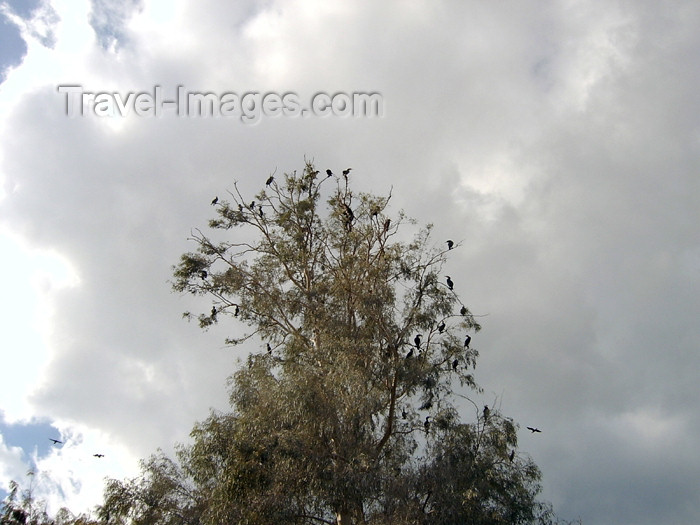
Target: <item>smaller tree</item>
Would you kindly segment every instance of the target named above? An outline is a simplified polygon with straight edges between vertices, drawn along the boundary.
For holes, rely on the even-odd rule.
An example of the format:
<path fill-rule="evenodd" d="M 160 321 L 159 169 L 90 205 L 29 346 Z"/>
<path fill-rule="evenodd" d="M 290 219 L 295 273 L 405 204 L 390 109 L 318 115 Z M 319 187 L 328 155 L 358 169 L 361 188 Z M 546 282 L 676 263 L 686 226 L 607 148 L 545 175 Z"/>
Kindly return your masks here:
<path fill-rule="evenodd" d="M 59 510 L 53 518 L 47 513 L 47 504 L 42 500 L 38 500 L 35 495 L 35 472 L 31 470 L 26 473 L 29 479 L 28 487 L 22 491 L 18 482 L 12 480 L 9 485 L 10 493 L 0 505 L 0 525 L 98 525 L 88 514 L 75 515 L 65 507 Z"/>

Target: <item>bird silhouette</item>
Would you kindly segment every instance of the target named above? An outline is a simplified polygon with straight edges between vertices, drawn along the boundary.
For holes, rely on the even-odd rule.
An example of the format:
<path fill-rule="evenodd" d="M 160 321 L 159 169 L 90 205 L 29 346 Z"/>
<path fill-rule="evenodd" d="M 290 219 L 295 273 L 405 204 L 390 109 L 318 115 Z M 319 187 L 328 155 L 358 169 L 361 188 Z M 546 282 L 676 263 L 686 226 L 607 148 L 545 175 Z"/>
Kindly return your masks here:
<path fill-rule="evenodd" d="M 454 290 L 453 289 L 454 284 L 450 276 L 446 276 L 446 281 L 447 285 L 450 290 Z"/>
<path fill-rule="evenodd" d="M 416 346 L 416 348 L 420 348 L 421 340 L 421 334 L 419 334 L 414 338 L 414 342 Z"/>
<path fill-rule="evenodd" d="M 388 231 L 391 223 L 391 219 L 386 219 L 384 223 L 384 230 L 385 232 Z"/>
<path fill-rule="evenodd" d="M 251 202 L 249 206 L 249 207 L 251 210 L 254 209 L 255 205 L 255 201 L 251 201 Z"/>
<path fill-rule="evenodd" d="M 274 176 L 271 175 L 267 180 L 265 184 L 267 185 L 265 186 L 270 186 L 274 180 Z"/>
<path fill-rule="evenodd" d="M 431 425 L 430 418 L 432 416 L 426 416 L 424 423 L 424 428 L 427 434 L 428 431 L 429 433 L 430 425 Z"/>
<path fill-rule="evenodd" d="M 58 444 L 63 444 L 63 442 L 59 440 L 51 438 L 48 439 L 55 445 Z"/>
<path fill-rule="evenodd" d="M 442 333 L 444 330 L 446 326 L 444 321 L 440 321 L 442 322 L 437 326 L 439 333 Z"/>
<path fill-rule="evenodd" d="M 206 279 L 208 276 L 208 272 L 205 270 L 201 270 L 200 272 L 200 276 L 202 279 Z"/>
<path fill-rule="evenodd" d="M 216 205 L 218 202 L 218 196 L 214 196 L 216 197 L 211 201 L 211 205 Z"/>
<path fill-rule="evenodd" d="M 272 349 L 269 343 L 267 343 L 267 348 L 266 346 L 267 352 L 268 354 L 272 354 Z"/>
<path fill-rule="evenodd" d="M 211 317 L 215 317 L 217 314 L 217 310 L 215 306 L 213 306 L 211 310 Z"/>
<path fill-rule="evenodd" d="M 510 454 L 509 457 L 509 461 L 512 462 L 515 456 L 515 449 L 513 449 Z"/>
<path fill-rule="evenodd" d="M 237 317 L 239 315 L 240 311 L 239 305 L 235 305 L 234 313 L 234 317 Z"/>
<path fill-rule="evenodd" d="M 332 170 L 328 169 L 326 171 L 327 176 L 329 177 L 333 176 Z"/>
<path fill-rule="evenodd" d="M 459 363 L 458 359 L 455 359 L 452 363 L 452 368 L 455 372 L 456 371 L 459 364 Z"/>
<path fill-rule="evenodd" d="M 407 415 L 408 415 L 406 411 L 404 410 L 406 409 L 402 409 L 402 419 L 407 419 Z"/>
<path fill-rule="evenodd" d="M 483 411 L 483 415 L 484 419 L 488 419 L 489 415 L 490 415 L 490 410 L 488 406 L 486 405 L 484 405 Z"/>
<path fill-rule="evenodd" d="M 540 433 L 543 432 L 539 429 L 535 427 L 529 427 L 528 425 L 527 429 L 531 431 L 533 433 Z"/>
<path fill-rule="evenodd" d="M 352 169 L 353 168 L 348 168 L 344 170 L 343 170 L 342 174 L 346 177 L 347 177 Z"/>
<path fill-rule="evenodd" d="M 103 458 L 104 456 L 104 454 L 97 453 L 92 455 L 95 457 L 98 458 Z"/>
<path fill-rule="evenodd" d="M 346 223 L 351 223 L 355 218 L 354 214 L 351 208 L 347 204 L 343 203 L 344 210 L 344 214 L 346 218 Z"/>
<path fill-rule="evenodd" d="M 468 311 L 466 307 L 463 304 L 460 310 L 460 314 L 463 316 L 465 316 L 466 315 Z"/>
<path fill-rule="evenodd" d="M 452 240 L 447 240 L 446 242 L 448 246 L 448 250 L 449 250 L 453 249 L 454 243 Z"/>
<path fill-rule="evenodd" d="M 411 358 L 412 357 L 414 352 L 413 353 L 413 348 L 411 348 L 405 357 L 407 359 Z"/>
<path fill-rule="evenodd" d="M 263 210 L 261 206 L 259 206 L 259 215 L 262 219 L 264 215 L 264 214 Z"/>
<path fill-rule="evenodd" d="M 464 346 L 465 348 L 469 349 L 469 345 L 471 340 L 471 338 L 468 334 L 465 339 Z"/>

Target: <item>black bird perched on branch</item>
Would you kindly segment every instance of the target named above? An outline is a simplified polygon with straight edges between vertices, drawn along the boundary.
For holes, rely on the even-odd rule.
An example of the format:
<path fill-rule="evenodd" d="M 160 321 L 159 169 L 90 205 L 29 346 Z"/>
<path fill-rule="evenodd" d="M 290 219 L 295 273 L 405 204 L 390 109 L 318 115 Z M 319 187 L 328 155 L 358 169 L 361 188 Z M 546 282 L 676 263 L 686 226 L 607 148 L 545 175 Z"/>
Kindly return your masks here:
<path fill-rule="evenodd" d="M 249 207 L 251 210 L 254 209 L 255 205 L 255 201 L 251 201 L 251 202 L 249 206 Z"/>
<path fill-rule="evenodd" d="M 535 427 L 529 427 L 528 425 L 527 429 L 531 431 L 533 433 L 540 433 L 543 432 L 539 429 Z"/>
<path fill-rule="evenodd" d="M 271 175 L 267 180 L 266 182 L 266 186 L 270 186 L 274 180 L 274 176 Z"/>
<path fill-rule="evenodd" d="M 234 313 L 234 317 L 237 317 L 239 315 L 240 311 L 239 305 L 235 305 Z"/>
<path fill-rule="evenodd" d="M 354 213 L 351 208 L 347 204 L 343 203 L 344 210 L 344 214 L 346 218 L 347 222 L 352 222 L 355 218 Z"/>
<path fill-rule="evenodd" d="M 421 340 L 421 334 L 417 334 L 415 338 L 414 337 L 414 342 L 416 346 L 416 348 L 420 348 Z"/>
<path fill-rule="evenodd" d="M 513 449 L 510 454 L 509 457 L 509 461 L 512 462 L 515 456 L 515 449 Z"/>
<path fill-rule="evenodd" d="M 332 170 L 328 169 L 326 171 L 327 176 L 329 177 L 333 176 Z"/>
<path fill-rule="evenodd" d="M 216 197 L 211 201 L 211 205 L 216 205 L 218 201 L 218 196 L 214 196 Z"/>
<path fill-rule="evenodd" d="M 264 215 L 264 213 L 262 207 L 263 206 L 259 206 L 259 215 L 262 219 Z"/>
<path fill-rule="evenodd" d="M 211 317 L 214 318 L 215 318 L 217 314 L 217 310 L 215 306 L 213 306 L 211 310 Z"/>
<path fill-rule="evenodd" d="M 465 316 L 466 315 L 468 311 L 466 307 L 463 304 L 460 310 L 460 314 L 463 316 Z"/>
<path fill-rule="evenodd" d="M 405 357 L 407 359 L 411 358 L 412 357 L 414 352 L 413 353 L 413 348 L 411 348 Z"/>
<path fill-rule="evenodd" d="M 446 326 L 444 321 L 440 321 L 442 322 L 437 326 L 439 333 L 442 333 L 444 330 Z"/>
<path fill-rule="evenodd" d="M 427 434 L 428 430 L 429 432 L 431 422 L 430 421 L 430 417 L 432 416 L 426 416 L 424 423 L 424 428 Z"/>
<path fill-rule="evenodd" d="M 484 405 L 483 412 L 483 416 L 485 420 L 488 419 L 488 418 L 490 414 L 490 410 L 488 406 L 486 405 Z"/>
<path fill-rule="evenodd" d="M 267 352 L 268 354 L 272 354 L 272 349 L 269 343 L 267 343 L 267 348 L 266 346 Z"/>
<path fill-rule="evenodd" d="M 449 250 L 453 249 L 454 243 L 452 240 L 447 240 L 446 242 L 448 246 L 448 250 Z"/>
<path fill-rule="evenodd" d="M 465 348 L 469 349 L 469 345 L 471 340 L 471 338 L 468 334 L 465 339 L 464 346 Z"/>
<path fill-rule="evenodd" d="M 343 176 L 347 177 L 352 169 L 353 168 L 348 168 L 344 170 L 343 169 L 342 175 L 343 173 Z"/>
<path fill-rule="evenodd" d="M 456 371 L 459 364 L 459 363 L 458 359 L 455 359 L 452 363 L 452 368 L 455 372 Z"/>
<path fill-rule="evenodd" d="M 48 439 L 55 445 L 58 444 L 63 444 L 63 442 L 59 440 L 51 438 Z"/>
<path fill-rule="evenodd" d="M 446 276 L 446 281 L 447 285 L 450 290 L 454 290 L 453 289 L 454 284 L 450 276 Z"/>
<path fill-rule="evenodd" d="M 384 232 L 387 232 L 389 229 L 391 223 L 391 219 L 387 218 L 384 223 Z"/>
<path fill-rule="evenodd" d="M 406 409 L 402 409 L 402 419 L 407 419 L 407 415 L 408 415 L 406 411 L 404 410 Z"/>
<path fill-rule="evenodd" d="M 200 272 L 200 276 L 202 279 L 206 279 L 208 276 L 208 272 L 205 270 L 201 270 Z"/>

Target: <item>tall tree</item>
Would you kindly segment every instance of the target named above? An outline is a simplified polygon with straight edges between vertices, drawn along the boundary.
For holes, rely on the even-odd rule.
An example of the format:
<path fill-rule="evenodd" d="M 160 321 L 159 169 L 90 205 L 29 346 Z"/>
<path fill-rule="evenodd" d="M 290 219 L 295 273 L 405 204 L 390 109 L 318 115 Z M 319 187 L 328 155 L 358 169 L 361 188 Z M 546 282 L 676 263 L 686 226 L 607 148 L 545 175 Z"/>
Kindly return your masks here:
<path fill-rule="evenodd" d="M 184 254 L 174 272 L 174 290 L 212 298 L 212 309 L 195 317 L 203 328 L 230 319 L 240 334 L 227 340 L 230 345 L 261 345 L 230 378 L 231 412 L 214 414 L 194 427 L 191 445 L 179 447 L 176 461 L 160 453 L 143 464 L 143 476 L 127 482 L 110 481 L 100 514 L 108 523 L 238 523 L 361 524 L 543 523 L 553 519 L 547 506 L 537 502 L 540 472 L 528 458 L 517 454 L 517 425 L 494 409 L 481 411 L 469 398 L 469 392 L 480 391 L 473 377 L 478 351 L 464 339 L 481 328 L 459 297 L 460 278 L 447 281 L 443 271 L 450 246 L 431 244 L 431 225 L 417 230 L 412 240 L 405 237 L 403 226 L 416 224 L 400 213 L 392 217 L 387 210 L 390 198 L 352 192 L 349 173 L 322 175 L 308 162 L 302 173 L 272 178 L 254 198 L 244 198 L 236 185 L 228 198 L 214 201 L 217 217 L 209 222 L 211 233 L 193 233 L 196 251 Z"/>

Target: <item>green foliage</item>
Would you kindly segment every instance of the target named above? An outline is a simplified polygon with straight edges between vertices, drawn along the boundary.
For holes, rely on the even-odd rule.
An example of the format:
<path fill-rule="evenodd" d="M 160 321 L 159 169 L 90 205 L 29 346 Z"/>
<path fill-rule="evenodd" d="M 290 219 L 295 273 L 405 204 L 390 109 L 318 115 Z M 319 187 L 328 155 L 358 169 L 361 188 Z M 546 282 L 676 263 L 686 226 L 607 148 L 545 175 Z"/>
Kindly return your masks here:
<path fill-rule="evenodd" d="M 141 476 L 131 481 L 110 480 L 99 514 L 104 523 L 164 524 L 279 523 L 380 524 L 553 523 L 551 510 L 536 501 L 541 473 L 534 464 L 517 451 L 517 425 L 493 409 L 470 422 L 461 421 L 469 392 L 480 391 L 473 377 L 478 351 L 464 346 L 465 335 L 481 329 L 472 314 L 445 283 L 446 250 L 431 245 L 431 226 L 419 230 L 412 241 L 402 241 L 398 230 L 411 222 L 402 214 L 388 216 L 389 198 L 351 192 L 348 176 L 321 176 L 309 162 L 301 174 L 286 175 L 282 183 L 273 182 L 252 199 L 245 199 L 237 188 L 216 205 L 217 217 L 209 222 L 212 233 L 194 232 L 196 252 L 185 254 L 174 271 L 174 290 L 212 298 L 212 310 L 197 316 L 203 328 L 231 317 L 243 334 L 227 340 L 233 345 L 256 340 L 264 344 L 230 378 L 231 413 L 215 413 L 192 429 L 192 444 L 178 448 L 176 461 L 159 454 L 144 462 Z"/>
<path fill-rule="evenodd" d="M 10 493 L 0 505 L 0 525 L 98 525 L 87 513 L 76 516 L 66 508 L 61 508 L 52 519 L 47 512 L 45 501 L 36 499 L 34 492 L 34 485 L 35 473 L 30 470 L 27 474 L 29 481 L 28 487 L 22 491 L 18 482 L 13 480 L 9 482 Z"/>

